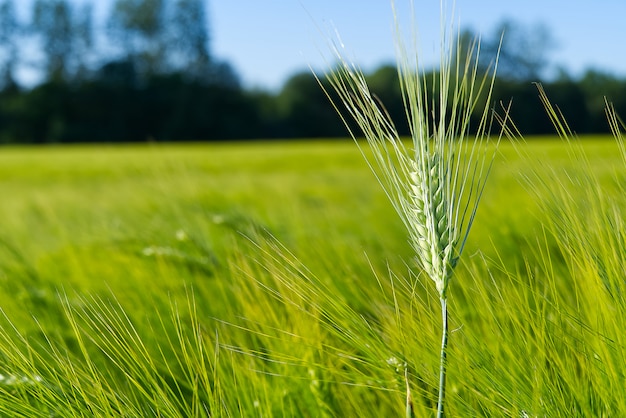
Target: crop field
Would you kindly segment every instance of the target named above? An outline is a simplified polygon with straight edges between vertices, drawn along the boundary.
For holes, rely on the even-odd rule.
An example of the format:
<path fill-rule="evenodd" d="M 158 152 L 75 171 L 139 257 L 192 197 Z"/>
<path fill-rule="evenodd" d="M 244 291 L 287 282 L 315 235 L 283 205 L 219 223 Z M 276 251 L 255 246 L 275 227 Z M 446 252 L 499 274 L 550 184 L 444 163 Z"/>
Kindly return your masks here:
<path fill-rule="evenodd" d="M 31 417 L 115 416 L 126 417 L 244 416 L 249 417 L 386 417 L 403 415 L 408 382 L 416 417 L 433 416 L 436 408 L 440 314 L 434 287 L 417 268 L 404 226 L 352 140 L 163 145 L 19 147 L 0 148 L 0 416 Z M 613 137 L 589 137 L 570 143 L 555 138 L 529 138 L 525 144 L 500 143 L 470 236 L 449 289 L 451 328 L 448 359 L 447 415 L 453 417 L 625 416 L 626 328 L 625 267 L 626 161 Z"/>

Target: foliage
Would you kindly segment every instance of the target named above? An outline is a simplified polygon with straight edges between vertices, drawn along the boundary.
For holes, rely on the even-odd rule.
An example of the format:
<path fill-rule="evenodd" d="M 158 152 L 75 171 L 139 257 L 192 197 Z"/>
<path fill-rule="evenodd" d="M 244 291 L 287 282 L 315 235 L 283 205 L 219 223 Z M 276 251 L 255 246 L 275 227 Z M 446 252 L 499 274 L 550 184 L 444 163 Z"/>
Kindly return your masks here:
<path fill-rule="evenodd" d="M 236 69 L 213 54 L 210 43 L 210 19 L 205 0 L 115 0 L 103 20 L 94 15 L 94 1 L 34 0 L 29 14 L 16 13 L 16 0 L 0 0 L 0 143 L 16 143 L 217 140 L 269 138 L 342 137 L 345 132 L 325 97 L 320 93 L 313 76 L 306 71 L 293 74 L 278 91 L 250 90 L 241 85 Z M 604 113 L 604 96 L 612 101 L 618 113 L 626 114 L 626 81 L 621 77 L 592 69 L 577 79 L 564 74 L 545 79 L 553 65 L 549 58 L 553 42 L 544 26 L 525 26 L 508 19 L 483 39 L 481 67 L 491 61 L 500 44 L 503 30 L 500 76 L 494 86 L 492 106 L 512 102 L 510 112 L 520 131 L 526 135 L 552 133 L 552 127 L 539 105 L 533 83 L 540 81 L 579 134 L 607 132 Z M 401 135 L 409 135 L 398 79 L 394 67 L 383 64 L 365 75 L 372 91 L 384 106 Z M 459 57 L 477 35 L 467 27 L 460 35 Z M 427 84 L 438 78 L 438 68 L 422 68 Z M 25 85 L 23 77 L 26 73 L 39 78 Z M 480 114 L 472 116 L 476 123 Z"/>
<path fill-rule="evenodd" d="M 89 34 L 79 33 L 73 17 L 71 8 L 67 2 L 62 0 L 36 0 L 33 9 L 32 25 L 41 38 L 42 48 L 46 56 L 45 70 L 47 78 L 52 81 L 67 79 L 70 75 L 70 66 L 75 63 L 70 62 L 85 52 L 89 45 L 85 45 L 81 48 L 80 41 L 89 39 Z"/>
<path fill-rule="evenodd" d="M 545 78 L 545 74 L 551 64 L 550 59 L 550 54 L 554 48 L 555 42 L 548 27 L 544 24 L 539 23 L 527 26 L 506 18 L 494 28 L 492 36 L 487 39 L 482 48 L 485 59 L 485 65 L 489 66 L 489 61 L 498 55 L 498 76 L 504 80 L 531 81 L 538 81 Z"/>

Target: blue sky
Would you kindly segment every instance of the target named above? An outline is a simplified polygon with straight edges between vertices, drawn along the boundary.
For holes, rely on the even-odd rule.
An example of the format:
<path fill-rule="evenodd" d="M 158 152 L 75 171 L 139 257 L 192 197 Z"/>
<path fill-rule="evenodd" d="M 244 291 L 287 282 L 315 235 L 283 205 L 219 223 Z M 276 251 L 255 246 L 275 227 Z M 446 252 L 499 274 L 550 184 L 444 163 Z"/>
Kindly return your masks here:
<path fill-rule="evenodd" d="M 393 17 L 389 0 L 207 0 L 211 29 L 211 47 L 215 56 L 232 64 L 246 86 L 277 90 L 290 75 L 300 71 L 306 71 L 309 66 L 321 71 L 333 63 L 328 42 L 338 32 L 350 57 L 366 71 L 377 68 L 381 64 L 394 62 Z M 507 17 L 527 26 L 543 23 L 548 27 L 556 43 L 551 55 L 553 63 L 561 65 L 573 76 L 579 75 L 586 69 L 592 67 L 626 76 L 626 0 L 456 0 L 454 21 L 485 35 L 491 35 L 498 23 Z M 439 40 L 440 0 L 414 0 L 416 22 L 420 37 L 419 44 L 422 61 L 429 66 L 435 65 Z M 405 29 L 410 30 L 410 0 L 395 0 L 401 15 Z M 97 20 L 104 20 L 113 0 L 92 0 L 98 15 Z M 32 0 L 20 0 L 16 3 L 24 14 Z M 71 0 L 78 5 L 89 0 Z M 447 0 L 450 6 L 455 0 Z"/>
<path fill-rule="evenodd" d="M 292 74 L 309 66 L 322 70 L 328 66 L 329 48 L 327 42 L 336 28 L 350 56 L 366 70 L 373 69 L 383 63 L 394 62 L 393 19 L 389 0 L 208 0 L 211 23 L 212 49 L 216 56 L 233 64 L 247 86 L 276 89 Z M 563 66 L 573 75 L 578 75 L 591 66 L 626 76 L 626 0 L 470 0 L 457 0 L 455 10 L 456 20 L 480 33 L 490 35 L 497 24 L 506 17 L 525 25 L 546 24 L 557 44 L 552 52 L 552 61 Z M 440 0 L 415 0 L 416 20 L 420 37 L 420 51 L 427 64 L 432 65 L 436 62 L 439 33 Z M 403 25 L 410 30 L 408 0 L 395 0 L 404 20 Z"/>

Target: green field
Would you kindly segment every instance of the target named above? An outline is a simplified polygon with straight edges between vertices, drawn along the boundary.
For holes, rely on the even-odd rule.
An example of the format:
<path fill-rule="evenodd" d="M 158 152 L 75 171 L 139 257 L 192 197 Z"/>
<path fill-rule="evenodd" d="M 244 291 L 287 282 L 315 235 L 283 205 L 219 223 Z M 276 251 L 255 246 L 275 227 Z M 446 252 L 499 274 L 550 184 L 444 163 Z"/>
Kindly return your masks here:
<path fill-rule="evenodd" d="M 221 416 L 383 417 L 403 415 L 406 362 L 416 416 L 431 416 L 436 406 L 439 332 L 438 300 L 431 283 L 416 270 L 404 228 L 352 140 L 169 145 L 89 146 L 0 149 L 0 291 L 2 295 L 0 330 L 0 416 L 49 417 L 91 416 L 158 417 Z M 614 139 L 584 138 L 580 147 L 552 138 L 532 138 L 524 145 L 501 144 L 458 271 L 450 287 L 451 326 L 447 410 L 448 416 L 626 416 L 624 396 L 626 304 L 623 266 L 626 238 L 621 212 L 626 207 L 624 158 Z"/>

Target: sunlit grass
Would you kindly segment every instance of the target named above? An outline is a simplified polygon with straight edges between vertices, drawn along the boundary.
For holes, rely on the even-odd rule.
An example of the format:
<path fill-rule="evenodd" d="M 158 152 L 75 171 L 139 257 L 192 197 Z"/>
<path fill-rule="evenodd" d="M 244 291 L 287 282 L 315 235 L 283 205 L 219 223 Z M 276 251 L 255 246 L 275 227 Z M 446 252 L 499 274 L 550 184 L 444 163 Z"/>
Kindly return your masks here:
<path fill-rule="evenodd" d="M 398 416 L 405 402 L 404 360 L 414 358 L 417 366 L 410 370 L 415 414 L 427 417 L 437 402 L 439 308 L 434 288 L 417 284 L 403 227 L 351 141 L 307 143 L 100 147 L 10 148 L 0 149 L 0 177 L 7 196 L 0 205 L 0 288 L 3 316 L 0 332 L 0 414 L 10 416 L 269 416 Z M 579 142 L 587 163 L 582 167 L 559 139 L 527 139 L 523 155 L 509 143 L 501 144 L 450 298 L 451 332 L 447 414 L 457 416 L 621 416 L 626 410 L 622 397 L 624 307 L 619 224 L 623 160 L 617 144 L 609 138 L 586 138 Z M 525 180 L 550 175 L 532 194 Z M 578 206 L 592 197 L 598 204 Z"/>

